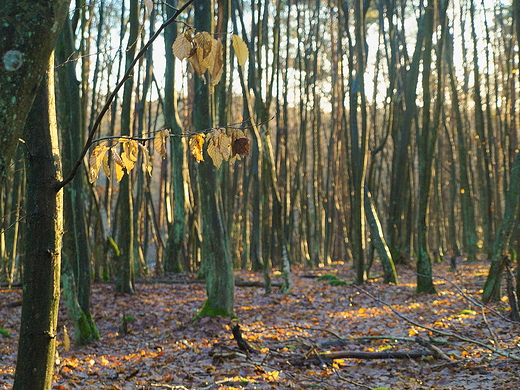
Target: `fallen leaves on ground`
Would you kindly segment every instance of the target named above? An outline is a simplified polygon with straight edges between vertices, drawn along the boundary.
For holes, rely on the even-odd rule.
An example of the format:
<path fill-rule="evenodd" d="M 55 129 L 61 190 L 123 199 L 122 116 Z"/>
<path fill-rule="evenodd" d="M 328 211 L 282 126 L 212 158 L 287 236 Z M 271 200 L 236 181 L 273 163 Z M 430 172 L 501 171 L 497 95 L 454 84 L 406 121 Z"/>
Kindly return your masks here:
<path fill-rule="evenodd" d="M 514 354 L 520 354 L 519 324 L 508 321 L 507 302 L 493 303 L 487 309 L 480 306 L 480 293 L 488 266 L 486 261 L 462 262 L 459 271 L 449 271 L 447 263 L 435 264 L 437 295 L 414 294 L 415 277 L 412 268 L 399 268 L 400 286 L 382 284 L 382 278 L 371 279 L 361 290 L 351 285 L 353 271 L 349 264 L 311 270 L 296 270 L 292 277 L 293 287 L 289 295 L 280 294 L 277 290 L 267 296 L 260 287 L 236 287 L 236 313 L 244 339 L 258 352 L 249 354 L 239 350 L 231 332 L 232 322 L 224 318 L 204 318 L 197 322 L 191 321 L 205 299 L 204 285 L 200 283 L 139 283 L 136 296 L 115 295 L 113 284 L 93 284 L 92 312 L 102 337 L 100 341 L 83 347 L 71 346 L 67 352 L 64 347 L 64 328 L 73 329 L 62 304 L 60 312 L 57 354 L 53 388 L 61 390 L 76 389 L 317 389 L 519 389 L 520 362 L 492 353 L 484 347 L 431 332 L 437 330 L 459 335 Z M 0 327 L 9 332 L 11 337 L 0 336 L 0 389 L 12 389 L 21 307 L 15 303 L 21 300 L 21 289 L 7 290 L 0 290 Z M 360 351 L 369 352 L 425 350 L 421 345 L 411 342 L 416 337 L 431 342 L 449 357 L 450 361 L 428 357 L 413 359 L 323 359 L 321 352 Z M 239 271 L 235 274 L 243 280 L 261 281 L 261 274 Z M 336 275 L 335 280 L 347 280 L 347 285 L 332 283 L 326 274 Z M 126 323 L 128 334 L 121 334 L 122 318 L 133 319 Z"/>

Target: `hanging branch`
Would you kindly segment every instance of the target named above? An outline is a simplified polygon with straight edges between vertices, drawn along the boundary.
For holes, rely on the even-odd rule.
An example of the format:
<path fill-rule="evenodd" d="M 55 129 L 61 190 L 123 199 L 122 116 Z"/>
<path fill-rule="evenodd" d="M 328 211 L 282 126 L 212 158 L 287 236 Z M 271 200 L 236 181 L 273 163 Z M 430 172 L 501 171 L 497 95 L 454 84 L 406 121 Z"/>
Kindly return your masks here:
<path fill-rule="evenodd" d="M 160 26 L 156 32 L 143 47 L 138 53 L 129 66 L 122 78 L 108 98 L 105 104 L 100 112 L 97 116 L 95 121 L 90 130 L 84 147 L 79 157 L 67 178 L 56 184 L 56 190 L 58 191 L 70 182 L 75 176 L 81 165 L 84 158 L 88 152 L 89 148 L 92 146 L 94 137 L 101 123 L 101 121 L 108 110 L 115 97 L 124 84 L 131 76 L 133 69 L 140 58 L 145 54 L 148 49 L 160 34 L 169 24 L 173 23 L 184 10 L 194 2 L 194 0 L 188 0 L 182 7 L 178 9 L 174 15 Z"/>

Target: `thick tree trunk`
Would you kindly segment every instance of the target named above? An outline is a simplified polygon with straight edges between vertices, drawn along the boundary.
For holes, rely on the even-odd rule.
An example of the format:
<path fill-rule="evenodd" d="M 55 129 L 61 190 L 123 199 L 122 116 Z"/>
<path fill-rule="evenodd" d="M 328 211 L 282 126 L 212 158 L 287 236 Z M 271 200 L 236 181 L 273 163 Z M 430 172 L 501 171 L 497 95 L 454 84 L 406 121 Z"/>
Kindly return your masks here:
<path fill-rule="evenodd" d="M 60 295 L 60 268 L 63 225 L 62 214 L 62 192 L 57 190 L 57 185 L 61 179 L 61 171 L 54 101 L 53 61 L 50 61 L 50 70 L 41 85 L 27 120 L 24 137 L 27 151 L 27 208 L 26 253 L 22 263 L 24 269 L 22 311 L 18 356 L 15 376 L 14 389 L 19 390 L 33 389 L 37 390 L 50 389 L 52 380 L 52 372 L 54 361 L 58 307 Z"/>
<path fill-rule="evenodd" d="M 0 55 L 2 59 L 0 63 L 0 139 L 2 143 L 0 150 L 0 184 L 4 181 L 7 168 L 12 158 L 34 98 L 39 83 L 47 68 L 49 57 L 59 36 L 62 24 L 68 12 L 70 0 L 5 0 L 0 3 Z"/>

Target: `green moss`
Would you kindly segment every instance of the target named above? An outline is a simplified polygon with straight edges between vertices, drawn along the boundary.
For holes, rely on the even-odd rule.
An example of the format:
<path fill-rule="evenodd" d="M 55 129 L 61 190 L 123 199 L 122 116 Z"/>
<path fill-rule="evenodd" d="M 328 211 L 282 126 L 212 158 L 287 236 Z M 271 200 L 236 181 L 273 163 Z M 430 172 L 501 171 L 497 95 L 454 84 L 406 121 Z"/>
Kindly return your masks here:
<path fill-rule="evenodd" d="M 344 285 L 348 283 L 344 280 L 338 279 L 333 279 L 329 281 L 329 283 L 330 285 L 335 286 Z"/>
<path fill-rule="evenodd" d="M 227 317 L 232 317 L 232 315 L 226 310 L 222 308 L 214 308 L 209 300 L 206 300 L 204 304 L 200 310 L 196 315 L 195 318 L 210 317 L 220 316 Z"/>
<path fill-rule="evenodd" d="M 325 274 L 320 276 L 316 279 L 319 280 L 336 280 L 338 279 L 336 275 L 332 274 Z"/>
<path fill-rule="evenodd" d="M 90 315 L 88 316 L 81 310 L 81 316 L 75 325 L 75 345 L 84 345 L 96 340 L 100 339 L 99 331 L 97 329 Z"/>

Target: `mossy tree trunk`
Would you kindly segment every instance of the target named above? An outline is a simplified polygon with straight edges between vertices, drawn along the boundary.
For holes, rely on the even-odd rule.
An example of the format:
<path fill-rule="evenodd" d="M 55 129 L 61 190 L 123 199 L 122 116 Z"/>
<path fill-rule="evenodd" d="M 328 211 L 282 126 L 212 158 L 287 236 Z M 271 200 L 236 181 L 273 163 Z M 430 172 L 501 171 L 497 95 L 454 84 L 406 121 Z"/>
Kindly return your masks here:
<path fill-rule="evenodd" d="M 73 271 L 74 278 L 71 282 L 63 284 L 64 294 L 68 297 L 67 301 L 77 302 L 79 306 L 68 312 L 74 323 L 76 344 L 83 344 L 99 339 L 99 333 L 93 321 L 90 311 L 91 283 L 91 270 L 85 213 L 85 196 L 87 192 L 84 187 L 84 170 L 80 170 L 74 180 L 64 190 L 64 216 L 65 234 L 63 240 L 63 261 L 70 263 L 68 267 L 65 263 L 62 269 Z M 80 96 L 79 85 L 76 77 L 74 61 L 67 61 L 74 53 L 73 35 L 70 20 L 67 20 L 57 47 L 56 58 L 58 64 L 62 64 L 57 70 L 59 90 L 57 94 L 60 98 L 58 108 L 59 113 L 58 117 L 63 141 L 62 149 L 63 167 L 66 172 L 70 172 L 78 158 L 83 146 L 82 141 Z M 82 324 L 76 322 L 81 318 Z M 67 287 L 74 287 L 69 291 Z M 68 309 L 73 307 L 67 304 Z M 77 310 L 81 314 L 75 314 Z"/>
<path fill-rule="evenodd" d="M 59 297 L 60 299 L 60 267 L 63 224 L 62 213 L 62 192 L 58 190 L 58 184 L 61 178 L 60 154 L 55 113 L 54 98 L 53 61 L 50 61 L 50 69 L 40 87 L 26 123 L 24 138 L 27 151 L 27 178 L 26 251 L 23 261 L 23 291 L 21 325 L 14 385 L 14 390 L 25 390 L 29 389 L 40 390 L 51 388 L 55 350 Z"/>
<path fill-rule="evenodd" d="M 377 251 L 383 268 L 384 276 L 384 282 L 396 284 L 398 283 L 398 279 L 394 263 L 388 246 L 385 239 L 379 218 L 374 202 L 368 188 L 365 188 L 365 208 L 367 216 L 367 221 L 370 229 L 371 241 Z"/>
<path fill-rule="evenodd" d="M 348 174 L 350 189 L 350 208 L 351 228 L 350 235 L 351 247 L 354 258 L 354 266 L 356 274 L 355 281 L 359 285 L 365 283 L 367 277 L 366 268 L 366 224 L 365 201 L 365 180 L 367 171 L 369 131 L 367 124 L 367 109 L 365 89 L 365 71 L 367 52 L 365 15 L 367 10 L 363 6 L 362 2 L 354 2 L 353 7 L 355 38 L 347 33 L 349 50 L 349 72 L 348 76 L 349 86 L 349 119 L 346 137 L 347 141 L 347 162 L 350 169 Z M 350 3 L 345 0 L 342 4 L 344 15 L 348 24 Z"/>
<path fill-rule="evenodd" d="M 430 0 L 425 8 L 424 22 L 423 26 L 424 30 L 423 68 L 422 77 L 423 106 L 422 113 L 422 124 L 416 123 L 417 133 L 418 165 L 419 197 L 417 224 L 417 292 L 435 293 L 436 291 L 432 278 L 432 262 L 430 257 L 427 237 L 428 231 L 427 222 L 431 189 L 432 165 L 434 157 L 437 134 L 438 120 L 432 121 L 431 75 L 432 59 L 432 36 L 434 28 L 434 21 L 437 5 L 435 1 Z M 442 71 L 439 67 L 439 78 L 442 78 Z M 440 46 L 442 54 L 442 40 Z M 438 95 L 436 99 L 442 99 Z"/>
<path fill-rule="evenodd" d="M 229 239 L 225 226 L 223 214 L 219 175 L 209 156 L 205 155 L 205 161 L 200 163 L 198 170 L 198 176 L 200 187 L 200 197 L 202 221 L 202 254 L 204 274 L 206 281 L 207 300 L 197 316 L 219 315 L 228 316 L 233 315 L 234 299 L 234 284 L 233 265 L 230 252 Z M 200 130 L 213 127 L 213 115 L 210 102 L 209 85 L 203 83 L 200 77 L 194 75 L 195 79 L 194 87 L 195 93 L 194 99 L 195 105 L 193 112 L 193 124 L 195 129 Z M 194 3 L 195 14 L 194 26 L 197 31 L 206 31 L 213 34 L 213 0 Z"/>
<path fill-rule="evenodd" d="M 517 217 L 520 204 L 520 152 L 517 152 L 511 169 L 509 190 L 505 193 L 505 203 L 504 216 L 496 234 L 491 261 L 491 266 L 484 286 L 482 299 L 485 303 L 491 300 L 499 301 L 501 298 L 501 284 L 505 258 L 509 253 L 509 244 L 513 230 L 518 223 Z"/>
<path fill-rule="evenodd" d="M 164 271 L 169 272 L 183 272 L 183 260 L 187 253 L 187 220 L 189 205 L 189 195 L 188 191 L 189 177 L 186 153 L 185 137 L 175 136 L 171 138 L 171 160 L 174 203 L 174 219 L 169 229 L 163 261 Z M 175 58 L 172 51 L 172 45 L 177 36 L 177 24 L 173 23 L 165 28 L 165 46 L 166 54 L 164 111 L 165 125 L 174 134 L 180 135 L 182 131 L 180 120 L 177 110 L 177 99 L 174 82 L 175 72 Z M 174 10 L 177 6 L 177 0 L 168 0 L 167 2 L 171 7 L 166 7 L 168 20 L 174 14 Z"/>

